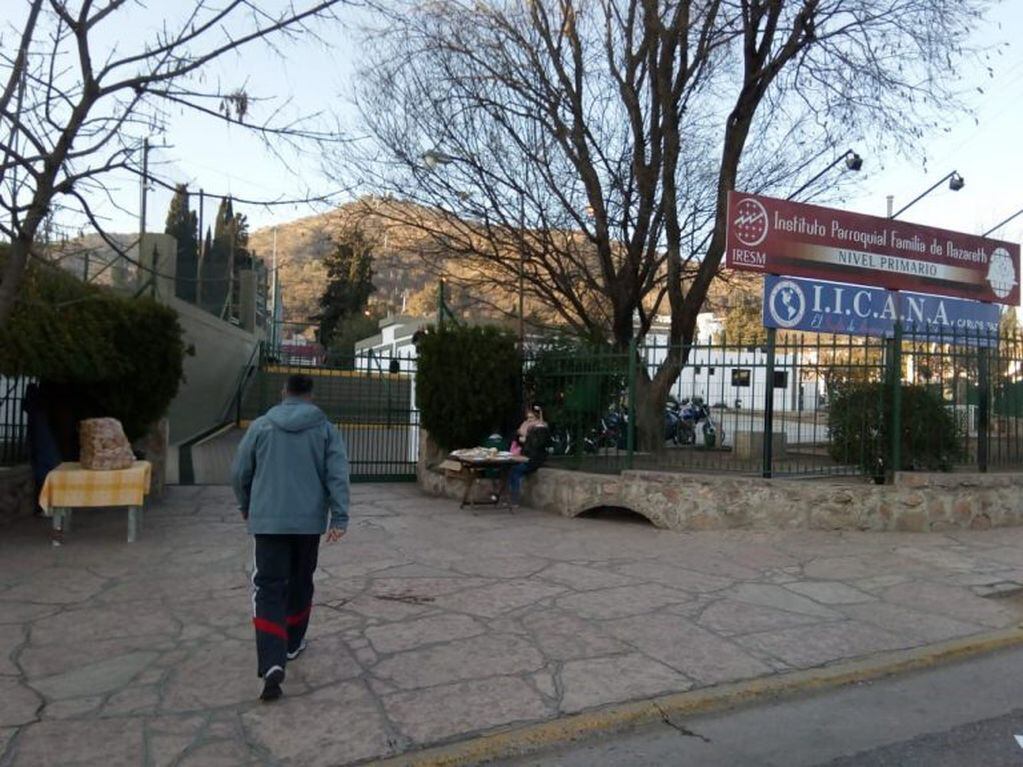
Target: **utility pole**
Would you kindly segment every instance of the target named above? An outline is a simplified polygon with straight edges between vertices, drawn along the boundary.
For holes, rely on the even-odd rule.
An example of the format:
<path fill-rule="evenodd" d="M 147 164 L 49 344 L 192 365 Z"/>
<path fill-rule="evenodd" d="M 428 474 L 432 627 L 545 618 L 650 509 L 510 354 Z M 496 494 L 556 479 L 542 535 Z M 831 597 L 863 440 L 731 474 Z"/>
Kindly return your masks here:
<path fill-rule="evenodd" d="M 197 257 L 196 272 L 194 276 L 196 280 L 195 305 L 201 308 L 203 307 L 203 281 L 202 277 L 205 254 L 204 250 L 205 246 L 204 221 L 204 191 L 200 187 L 199 194 L 198 231 L 197 236 Z"/>
<path fill-rule="evenodd" d="M 524 292 L 525 254 L 524 250 L 520 249 L 519 260 L 519 265 L 518 306 L 518 332 L 519 348 L 520 354 L 524 352 L 525 334 L 524 311 Z"/>
<path fill-rule="evenodd" d="M 146 231 L 148 179 L 149 140 L 147 136 L 144 140 L 143 151 L 142 172 L 140 194 L 140 219 L 139 221 L 140 227 L 139 231 L 140 239 L 139 251 L 141 263 L 142 241 Z"/>
<path fill-rule="evenodd" d="M 139 274 L 139 280 L 144 286 L 145 258 L 144 249 L 147 224 L 148 163 L 150 146 L 148 137 L 145 137 L 143 147 L 142 170 L 140 193 L 140 206 L 138 252 Z M 157 261 L 154 257 L 149 279 L 155 296 L 156 284 L 155 276 Z"/>

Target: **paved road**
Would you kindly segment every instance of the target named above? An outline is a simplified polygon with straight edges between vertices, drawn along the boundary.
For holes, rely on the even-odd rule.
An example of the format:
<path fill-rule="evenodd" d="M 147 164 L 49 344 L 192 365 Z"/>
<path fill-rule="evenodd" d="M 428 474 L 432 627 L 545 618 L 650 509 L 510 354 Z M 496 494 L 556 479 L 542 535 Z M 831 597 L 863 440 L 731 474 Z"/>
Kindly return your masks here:
<path fill-rule="evenodd" d="M 1023 766 L 1023 751 L 1013 737 L 1023 731 L 1023 648 L 986 656 L 958 664 L 871 683 L 847 687 L 804 698 L 785 700 L 750 708 L 665 724 L 544 755 L 504 762 L 502 767 L 569 767 L 699 765 L 703 767 L 920 767 Z"/>
<path fill-rule="evenodd" d="M 140 540 L 126 546 L 124 510 L 81 510 L 63 548 L 51 547 L 45 519 L 26 519 L 0 530 L 0 767 L 169 764 L 202 767 L 212 764 L 335 767 L 610 705 L 941 642 L 1017 625 L 1022 614 L 1010 598 L 984 599 L 990 588 L 1023 585 L 1023 528 L 919 534 L 812 531 L 710 531 L 689 535 L 608 519 L 569 519 L 536 511 L 459 510 L 457 501 L 424 497 L 413 484 L 354 484 L 351 527 L 343 544 L 322 547 L 308 650 L 287 669 L 284 701 L 270 707 L 258 703 L 249 588 L 251 549 L 229 487 L 173 487 L 147 510 Z M 936 726 L 928 720 L 908 736 L 1004 714 L 1023 685 L 996 680 L 965 701 L 985 700 L 1002 683 L 1002 702 Z M 750 741 L 775 736 L 769 725 L 755 722 L 743 728 L 691 725 L 712 743 L 668 732 L 683 743 L 718 748 L 748 730 Z M 859 731 L 874 732 L 841 710 L 832 716 Z M 809 738 L 798 719 L 787 726 L 798 743 Z M 851 752 L 845 747 L 826 753 L 828 759 Z"/>

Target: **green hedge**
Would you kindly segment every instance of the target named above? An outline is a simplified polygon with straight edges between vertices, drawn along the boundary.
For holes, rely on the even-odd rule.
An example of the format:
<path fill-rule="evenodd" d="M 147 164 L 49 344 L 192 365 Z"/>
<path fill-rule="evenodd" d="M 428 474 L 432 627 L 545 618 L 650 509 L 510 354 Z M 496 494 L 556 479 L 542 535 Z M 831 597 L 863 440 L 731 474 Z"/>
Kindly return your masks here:
<path fill-rule="evenodd" d="M 872 474 L 882 465 L 887 466 L 891 445 L 892 398 L 890 388 L 879 383 L 847 382 L 832 386 L 829 410 L 830 456 L 838 462 L 855 464 Z M 901 425 L 900 470 L 949 470 L 962 456 L 962 439 L 961 430 L 953 413 L 946 407 L 939 391 L 929 386 L 903 384 L 901 390 Z"/>
<path fill-rule="evenodd" d="M 75 400 L 72 407 L 77 417 L 108 416 L 120 419 L 130 439 L 139 437 L 166 412 L 182 381 L 184 346 L 176 312 L 152 299 L 136 299 L 116 294 L 108 289 L 84 284 L 75 277 L 49 265 L 33 264 L 27 271 L 15 310 L 0 331 L 0 374 L 23 375 L 58 384 L 71 384 Z"/>
<path fill-rule="evenodd" d="M 506 428 L 517 417 L 520 361 L 514 336 L 498 328 L 483 326 L 447 326 L 443 332 L 431 327 L 419 340 L 416 385 L 421 424 L 441 447 L 449 450 L 480 445 L 494 427 Z"/>

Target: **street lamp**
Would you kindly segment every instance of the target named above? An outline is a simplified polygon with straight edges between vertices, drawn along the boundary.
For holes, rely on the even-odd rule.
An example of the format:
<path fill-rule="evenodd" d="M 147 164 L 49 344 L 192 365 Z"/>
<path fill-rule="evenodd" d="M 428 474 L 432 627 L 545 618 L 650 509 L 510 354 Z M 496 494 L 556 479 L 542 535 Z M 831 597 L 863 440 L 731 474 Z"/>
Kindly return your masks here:
<path fill-rule="evenodd" d="M 836 158 L 836 159 L 798 189 L 785 199 L 792 200 L 812 185 L 833 168 L 843 162 L 844 162 L 848 171 L 857 172 L 861 170 L 863 163 L 862 156 L 850 149 Z"/>
<path fill-rule="evenodd" d="M 429 149 L 420 156 L 424 164 L 429 170 L 433 170 L 440 166 L 450 164 L 461 158 L 458 158 L 441 152 L 435 149 Z"/>
<path fill-rule="evenodd" d="M 948 184 L 950 190 L 955 192 L 961 190 L 965 184 L 965 180 L 957 171 L 953 171 L 945 175 L 934 184 L 903 207 L 897 212 L 889 214 L 889 219 L 895 219 L 919 201 L 936 189 L 947 180 Z"/>

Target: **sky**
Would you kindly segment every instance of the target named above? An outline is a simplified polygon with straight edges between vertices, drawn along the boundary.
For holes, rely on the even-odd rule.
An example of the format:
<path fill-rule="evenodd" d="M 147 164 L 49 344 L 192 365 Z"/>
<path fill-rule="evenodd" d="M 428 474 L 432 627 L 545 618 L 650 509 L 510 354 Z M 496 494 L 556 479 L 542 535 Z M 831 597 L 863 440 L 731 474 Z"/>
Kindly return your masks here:
<path fill-rule="evenodd" d="M 896 210 L 951 170 L 957 170 L 967 182 L 960 192 L 951 192 L 945 184 L 900 217 L 904 220 L 970 232 L 982 232 L 1023 207 L 1023 151 L 1019 151 L 1023 127 L 1023 44 L 1015 42 L 1023 26 L 1023 0 L 1005 0 L 994 8 L 975 42 L 994 47 L 1007 41 L 1000 55 L 992 55 L 993 79 L 977 68 L 975 82 L 985 90 L 967 97 L 973 115 L 956 115 L 947 132 L 935 133 L 919 148 L 927 159 L 879 154 L 877 148 L 863 143 L 851 145 L 864 159 L 864 165 L 839 206 L 859 212 L 884 216 L 887 195 L 893 195 Z M 160 178 L 213 192 L 258 199 L 292 198 L 335 191 L 345 182 L 324 175 L 322 158 L 289 156 L 283 163 L 241 128 L 225 126 L 215 119 L 189 114 L 173 114 L 165 138 L 156 139 L 150 162 Z M 257 96 L 291 95 L 284 113 L 294 115 L 326 111 L 342 114 L 351 129 L 358 131 L 356 115 L 350 101 L 351 81 L 359 56 L 357 44 L 359 17 L 351 15 L 326 31 L 324 42 L 306 40 L 285 44 L 280 55 L 231 56 L 210 76 L 230 88 L 241 85 Z M 323 211 L 324 206 L 292 205 L 267 209 L 239 205 L 255 229 Z M 127 212 L 108 211 L 111 231 L 137 231 L 138 189 L 136 180 L 120 179 L 118 197 Z M 149 38 L 168 0 L 155 0 L 116 30 L 127 41 Z M 149 196 L 150 216 L 161 224 L 171 195 L 157 188 Z M 992 235 L 1018 243 L 1023 237 L 1023 215 Z M 10 10 L 13 0 L 0 0 Z"/>

